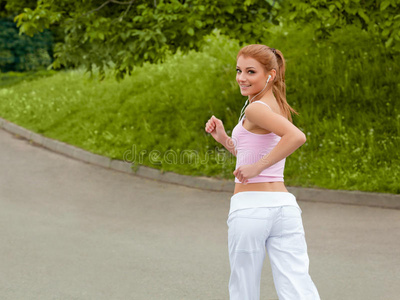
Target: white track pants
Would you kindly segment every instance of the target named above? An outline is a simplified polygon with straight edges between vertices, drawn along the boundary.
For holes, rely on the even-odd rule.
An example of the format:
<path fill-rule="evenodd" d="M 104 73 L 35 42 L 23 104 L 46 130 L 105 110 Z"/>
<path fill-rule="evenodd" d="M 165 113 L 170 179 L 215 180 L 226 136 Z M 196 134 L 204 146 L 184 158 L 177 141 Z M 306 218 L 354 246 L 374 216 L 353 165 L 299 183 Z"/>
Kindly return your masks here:
<path fill-rule="evenodd" d="M 309 274 L 309 260 L 301 214 L 301 209 L 296 205 L 287 205 L 271 207 L 258 207 L 239 209 L 231 212 L 228 218 L 228 243 L 231 272 L 229 283 L 230 300 L 260 300 L 260 281 L 263 262 L 267 251 L 270 260 L 275 287 L 280 300 L 313 300 L 320 299 L 318 292 Z M 240 196 L 242 200 L 247 197 L 252 197 L 257 193 L 256 197 L 264 197 L 277 192 L 240 192 Z M 281 193 L 284 197 L 288 194 L 293 195 L 289 193 Z"/>

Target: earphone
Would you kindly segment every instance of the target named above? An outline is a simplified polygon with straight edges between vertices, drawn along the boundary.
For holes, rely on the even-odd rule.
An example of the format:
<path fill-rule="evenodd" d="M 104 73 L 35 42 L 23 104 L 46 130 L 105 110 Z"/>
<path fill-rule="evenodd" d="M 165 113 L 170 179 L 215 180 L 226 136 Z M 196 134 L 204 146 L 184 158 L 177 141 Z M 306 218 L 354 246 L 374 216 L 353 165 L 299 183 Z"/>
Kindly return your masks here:
<path fill-rule="evenodd" d="M 242 108 L 238 122 L 240 122 L 241 119 L 243 114 L 244 114 L 244 111 L 249 101 L 251 104 L 251 100 L 255 98 L 256 97 L 261 93 L 263 92 L 267 85 L 271 77 L 271 75 L 269 75 L 266 83 L 264 87 L 258 94 L 253 97 L 252 98 L 252 99 L 248 99 L 251 97 L 249 96 L 244 105 Z"/>

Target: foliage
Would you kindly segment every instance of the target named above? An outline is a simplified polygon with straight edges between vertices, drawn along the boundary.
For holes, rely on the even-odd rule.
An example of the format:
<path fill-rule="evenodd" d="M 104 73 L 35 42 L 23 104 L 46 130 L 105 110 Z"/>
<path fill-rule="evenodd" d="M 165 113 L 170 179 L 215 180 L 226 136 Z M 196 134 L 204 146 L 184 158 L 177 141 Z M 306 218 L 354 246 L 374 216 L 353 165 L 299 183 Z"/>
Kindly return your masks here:
<path fill-rule="evenodd" d="M 15 17 L 21 33 L 32 35 L 47 28 L 63 30 L 63 39 L 58 40 L 55 49 L 55 60 L 52 65 L 54 68 L 83 66 L 90 72 L 97 66 L 103 79 L 105 70 L 109 67 L 114 69 L 116 77 L 120 80 L 126 74 L 131 74 L 135 65 L 139 66 L 146 62 L 156 63 L 164 60 L 169 53 L 175 54 L 179 49 L 185 53 L 190 49 L 199 50 L 202 46 L 202 38 L 217 27 L 221 33 L 245 43 L 259 43 L 267 38 L 268 29 L 279 23 L 285 26 L 294 24 L 301 25 L 309 25 L 316 30 L 312 33 L 317 39 L 329 39 L 334 31 L 349 26 L 355 26 L 380 39 L 386 48 L 386 52 L 392 56 L 400 52 L 400 25 L 399 0 L 321 0 L 305 1 L 299 0 L 287 1 L 265 0 L 226 0 L 222 1 L 210 0 L 203 1 L 197 0 L 182 1 L 174 0 L 156 1 L 134 0 L 129 1 L 105 0 L 101 2 L 92 0 L 82 1 L 65 0 L 61 1 L 39 0 L 35 6 L 31 0 L 0 0 L 0 6 L 4 6 L 8 11 L 19 14 Z"/>
<path fill-rule="evenodd" d="M 18 34 L 18 30 L 15 23 L 10 18 L 0 18 L 0 68 L 2 72 L 15 71 L 29 71 L 47 67 L 52 61 L 51 57 L 52 53 L 52 36 L 48 29 L 32 38 L 25 36 L 21 36 Z"/>
<path fill-rule="evenodd" d="M 15 1 L 4 0 L 0 0 L 0 18 L 6 18 L 11 16 L 15 16 L 19 13 L 23 11 L 24 8 L 28 8 L 33 9 L 36 7 L 36 1 L 25 0 Z"/>
<path fill-rule="evenodd" d="M 299 25 L 311 25 L 315 30 L 316 37 L 327 39 L 337 29 L 344 28 L 348 26 L 354 26 L 366 31 L 373 36 L 379 37 L 381 42 L 385 45 L 389 53 L 400 53 L 400 0 L 366 0 L 362 1 L 358 0 L 316 0 L 310 1 L 294 0 L 285 2 L 287 6 L 284 14 L 287 21 L 295 23 Z"/>
<path fill-rule="evenodd" d="M 141 65 L 146 61 L 153 63 L 163 61 L 169 53 L 174 54 L 179 50 L 185 53 L 191 49 L 200 50 L 202 45 L 202 38 L 216 28 L 220 29 L 221 33 L 240 39 L 246 38 L 246 42 L 257 42 L 263 35 L 266 28 L 275 22 L 280 5 L 278 1 L 252 0 L 205 0 L 179 1 L 175 0 L 155 1 L 136 0 L 126 1 L 106 0 L 101 4 L 97 1 L 83 1 L 65 0 L 61 1 L 39 0 L 35 9 L 25 8 L 15 19 L 21 32 L 30 36 L 47 28 L 51 25 L 57 25 L 65 30 L 65 40 L 61 43 L 57 43 L 55 49 L 55 60 L 53 64 L 54 69 L 63 66 L 84 66 L 88 71 L 92 70 L 93 65 L 97 66 L 102 77 L 106 67 L 112 67 L 115 71 L 117 78 L 121 79 L 126 73 L 131 74 L 134 66 Z M 9 0 L 10 8 L 16 0 Z"/>

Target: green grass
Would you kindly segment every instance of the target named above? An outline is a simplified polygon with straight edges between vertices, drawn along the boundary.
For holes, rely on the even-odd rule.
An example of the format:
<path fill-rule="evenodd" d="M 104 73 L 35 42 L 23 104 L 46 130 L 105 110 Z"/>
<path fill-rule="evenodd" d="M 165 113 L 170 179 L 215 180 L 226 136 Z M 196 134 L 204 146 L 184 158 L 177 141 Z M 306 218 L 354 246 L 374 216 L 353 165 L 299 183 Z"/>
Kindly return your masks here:
<path fill-rule="evenodd" d="M 294 155 L 291 163 L 295 164 L 308 179 L 309 184 L 334 189 L 356 190 L 399 193 L 400 189 L 399 179 L 400 175 L 399 146 L 400 112 L 399 106 L 400 84 L 400 57 L 389 58 L 385 54 L 384 49 L 367 34 L 351 28 L 340 30 L 330 43 L 316 41 L 316 47 L 305 48 L 305 55 L 292 55 L 298 66 L 289 71 L 288 85 L 297 88 L 288 90 L 288 99 L 294 99 L 302 115 L 296 120 L 299 127 L 304 129 L 308 137 L 307 143 Z M 292 184 L 303 185 L 304 180 L 297 178 Z"/>
<path fill-rule="evenodd" d="M 119 83 L 110 78 L 100 82 L 90 79 L 81 70 L 62 72 L 32 81 L 25 81 L 0 89 L 0 116 L 36 132 L 114 159 L 123 159 L 167 171 L 196 176 L 211 176 L 234 180 L 235 158 L 210 136 L 204 132 L 204 126 L 211 114 L 223 120 L 226 131 L 229 135 L 236 124 L 240 110 L 246 99 L 241 96 L 235 81 L 235 58 L 239 47 L 237 43 L 221 37 L 218 41 L 210 37 L 202 52 L 171 56 L 163 65 L 147 65 L 136 69 L 132 76 Z M 307 134 L 307 142 L 286 160 L 285 183 L 290 186 L 295 186 L 396 193 L 400 193 L 399 138 L 400 118 L 399 109 L 400 79 L 399 58 L 385 57 L 382 47 L 371 47 L 371 38 L 355 31 L 338 32 L 330 41 L 316 41 L 310 38 L 307 29 L 284 29 L 277 27 L 271 31 L 271 39 L 263 43 L 281 50 L 287 59 L 286 81 L 288 102 L 301 114 L 294 117 L 294 123 Z"/>
<path fill-rule="evenodd" d="M 29 81 L 36 80 L 39 78 L 51 76 L 57 73 L 55 72 L 57 71 L 49 70 L 37 70 L 39 71 L 21 72 L 12 72 L 0 73 L 0 88 L 9 87 L 19 83 L 23 81 Z"/>

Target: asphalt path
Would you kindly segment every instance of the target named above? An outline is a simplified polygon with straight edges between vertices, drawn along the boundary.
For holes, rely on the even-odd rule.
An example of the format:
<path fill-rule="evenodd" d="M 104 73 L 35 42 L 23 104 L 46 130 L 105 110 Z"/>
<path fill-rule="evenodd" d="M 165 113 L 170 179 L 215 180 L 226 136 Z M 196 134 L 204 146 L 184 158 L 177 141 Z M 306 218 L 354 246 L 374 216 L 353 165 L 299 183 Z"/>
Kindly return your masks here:
<path fill-rule="evenodd" d="M 231 193 L 206 191 L 150 180 L 81 162 L 34 145 L 0 129 L 0 299 L 108 299 L 167 300 L 228 299 L 229 264 L 227 246 L 227 227 L 226 222 Z M 298 201 L 301 207 L 310 261 L 310 274 L 320 293 L 321 299 L 400 300 L 400 210 L 395 210 L 358 206 Z M 277 299 L 267 256 L 263 270 L 261 299 Z"/>

